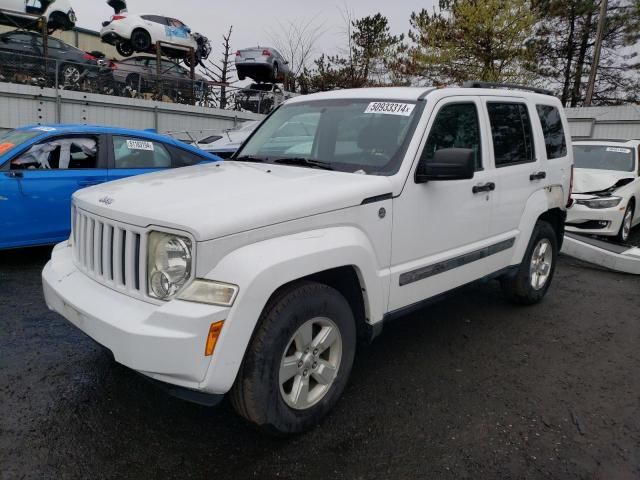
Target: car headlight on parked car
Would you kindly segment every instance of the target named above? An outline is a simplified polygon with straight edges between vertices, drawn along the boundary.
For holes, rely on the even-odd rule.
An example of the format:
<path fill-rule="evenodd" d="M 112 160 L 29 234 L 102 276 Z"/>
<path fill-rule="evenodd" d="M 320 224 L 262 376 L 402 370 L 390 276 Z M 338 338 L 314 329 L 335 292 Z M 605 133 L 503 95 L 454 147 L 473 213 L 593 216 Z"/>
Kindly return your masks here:
<path fill-rule="evenodd" d="M 621 197 L 613 196 L 612 197 L 608 197 L 589 199 L 584 199 L 576 200 L 577 204 L 586 206 L 586 207 L 594 209 L 599 209 L 612 208 L 617 206 L 621 203 L 622 199 Z"/>
<path fill-rule="evenodd" d="M 190 278 L 192 267 L 192 242 L 187 237 L 168 233 L 154 231 L 149 234 L 147 253 L 147 265 L 148 293 L 151 297 L 163 300 L 168 300 L 178 292 Z"/>
<path fill-rule="evenodd" d="M 220 282 L 202 279 L 196 279 L 179 294 L 177 298 L 189 301 L 229 307 L 233 305 L 239 289 L 236 285 Z"/>

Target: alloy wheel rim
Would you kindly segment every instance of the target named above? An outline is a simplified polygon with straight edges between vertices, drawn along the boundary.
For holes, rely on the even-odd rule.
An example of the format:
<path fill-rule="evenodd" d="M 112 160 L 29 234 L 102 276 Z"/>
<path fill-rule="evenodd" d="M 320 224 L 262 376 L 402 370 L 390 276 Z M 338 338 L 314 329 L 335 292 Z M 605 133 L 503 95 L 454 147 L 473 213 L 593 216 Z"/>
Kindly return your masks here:
<path fill-rule="evenodd" d="M 288 342 L 280 363 L 279 378 L 279 386 L 281 395 L 285 403 L 290 407 L 297 410 L 307 409 L 318 403 L 327 394 L 334 382 L 340 367 L 342 355 L 342 341 L 341 334 L 336 324 L 327 317 L 316 317 L 307 321 L 298 328 Z"/>
<path fill-rule="evenodd" d="M 535 247 L 531 258 L 530 269 L 530 282 L 532 287 L 536 290 L 542 289 L 546 284 L 550 276 L 553 258 L 552 246 L 549 240 L 545 238 L 540 240 Z"/>
<path fill-rule="evenodd" d="M 77 68 L 69 66 L 64 69 L 63 74 L 64 79 L 66 83 L 74 83 L 78 81 L 80 76 L 80 73 Z"/>

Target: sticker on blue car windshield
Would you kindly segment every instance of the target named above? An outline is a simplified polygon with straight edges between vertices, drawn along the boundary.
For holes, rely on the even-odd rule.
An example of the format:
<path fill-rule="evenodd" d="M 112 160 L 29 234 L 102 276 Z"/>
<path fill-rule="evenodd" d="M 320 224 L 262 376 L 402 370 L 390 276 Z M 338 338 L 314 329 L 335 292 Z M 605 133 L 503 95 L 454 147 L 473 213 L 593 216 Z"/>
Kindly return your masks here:
<path fill-rule="evenodd" d="M 49 127 L 42 126 L 38 127 L 35 127 L 34 130 L 37 130 L 45 132 L 51 132 L 56 131 L 56 129 L 52 127 Z"/>
<path fill-rule="evenodd" d="M 405 103 L 387 102 L 371 102 L 367 107 L 364 113 L 387 114 L 391 115 L 410 116 L 415 106 L 414 104 Z"/>
<path fill-rule="evenodd" d="M 154 147 L 152 142 L 137 140 L 127 140 L 126 143 L 128 149 L 131 150 L 137 150 L 154 151 Z"/>
<path fill-rule="evenodd" d="M 607 147 L 606 150 L 608 152 L 625 153 L 630 153 L 631 151 L 630 149 L 617 147 Z"/>

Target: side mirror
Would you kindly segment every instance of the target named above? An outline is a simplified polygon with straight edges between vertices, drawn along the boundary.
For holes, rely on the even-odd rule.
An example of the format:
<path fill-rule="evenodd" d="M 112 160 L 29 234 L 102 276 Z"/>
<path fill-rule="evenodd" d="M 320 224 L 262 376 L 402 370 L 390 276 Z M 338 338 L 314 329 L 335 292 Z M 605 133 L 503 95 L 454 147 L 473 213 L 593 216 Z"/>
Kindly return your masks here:
<path fill-rule="evenodd" d="M 429 181 L 460 180 L 473 178 L 475 171 L 475 159 L 474 150 L 463 148 L 448 148 L 435 151 L 433 159 L 427 163 L 421 162 L 418 166 L 415 176 L 415 183 L 425 183 Z"/>

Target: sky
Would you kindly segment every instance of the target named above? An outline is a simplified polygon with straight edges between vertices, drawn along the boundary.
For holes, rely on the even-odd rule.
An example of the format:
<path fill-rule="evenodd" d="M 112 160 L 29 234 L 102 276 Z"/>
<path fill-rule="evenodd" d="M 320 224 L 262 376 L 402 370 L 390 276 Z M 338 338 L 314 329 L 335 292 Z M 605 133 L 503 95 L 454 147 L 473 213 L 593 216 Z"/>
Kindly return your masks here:
<path fill-rule="evenodd" d="M 234 29 L 231 40 L 232 51 L 256 45 L 272 45 L 273 32 L 278 30 L 279 25 L 290 21 L 303 22 L 311 20 L 322 26 L 323 33 L 318 41 L 317 53 L 335 54 L 344 37 L 344 23 L 342 14 L 347 8 L 358 18 L 379 12 L 389 18 L 391 30 L 393 34 L 406 33 L 409 29 L 409 17 L 412 11 L 417 11 L 423 8 L 432 9 L 434 0 L 320 0 L 316 2 L 308 0 L 274 0 L 270 2 L 262 0 L 231 0 L 225 3 L 209 0 L 127 0 L 129 13 L 151 13 L 178 18 L 191 27 L 193 31 L 201 32 L 211 40 L 213 51 L 210 59 L 215 61 L 220 51 L 221 36 L 232 24 Z M 114 13 L 104 0 L 70 0 L 78 18 L 78 26 L 100 31 L 102 21 L 106 20 Z"/>

